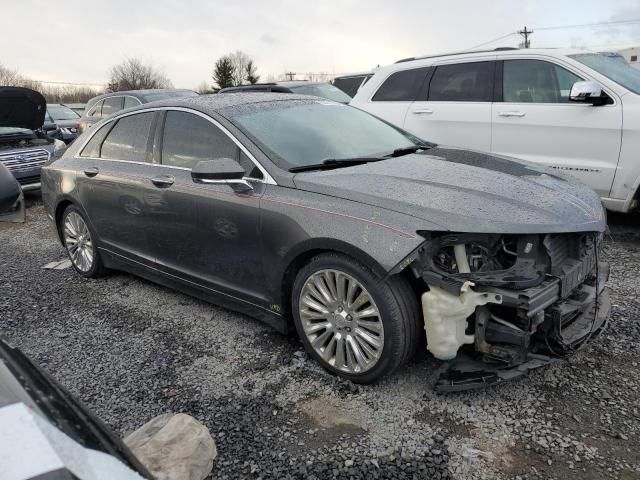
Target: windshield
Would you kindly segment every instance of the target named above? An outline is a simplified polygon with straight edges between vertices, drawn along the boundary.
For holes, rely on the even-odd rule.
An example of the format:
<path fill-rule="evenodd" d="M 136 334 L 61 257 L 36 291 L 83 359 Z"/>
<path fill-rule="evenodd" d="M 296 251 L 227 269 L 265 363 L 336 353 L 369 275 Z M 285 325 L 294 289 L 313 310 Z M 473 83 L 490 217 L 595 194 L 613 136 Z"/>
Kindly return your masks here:
<path fill-rule="evenodd" d="M 179 91 L 170 91 L 153 93 L 145 94 L 144 97 L 147 102 L 151 102 L 161 100 L 173 98 L 184 97 L 198 96 L 199 95 L 195 92 L 187 90 Z"/>
<path fill-rule="evenodd" d="M 338 103 L 326 101 L 317 101 L 293 100 L 291 101 L 267 102 L 236 107 L 226 112 L 237 125 L 262 148 L 279 167 L 286 169 L 317 164 L 329 159 L 342 159 L 378 156 L 388 154 L 399 148 L 406 148 L 421 143 L 419 139 L 358 109 Z"/>
<path fill-rule="evenodd" d="M 620 56 L 595 53 L 580 54 L 570 55 L 570 57 L 603 75 L 627 89 L 636 94 L 640 94 L 640 70 L 633 67 L 626 62 L 620 61 Z"/>
<path fill-rule="evenodd" d="M 69 108 L 63 105 L 47 105 L 47 111 L 53 120 L 53 121 L 70 120 L 75 120 L 79 118 L 79 116 L 76 112 Z"/>
<path fill-rule="evenodd" d="M 321 83 L 323 84 L 299 85 L 301 86 L 288 87 L 292 92 L 297 94 L 317 96 L 342 103 L 348 103 L 351 101 L 351 97 L 339 89 L 327 83 Z"/>

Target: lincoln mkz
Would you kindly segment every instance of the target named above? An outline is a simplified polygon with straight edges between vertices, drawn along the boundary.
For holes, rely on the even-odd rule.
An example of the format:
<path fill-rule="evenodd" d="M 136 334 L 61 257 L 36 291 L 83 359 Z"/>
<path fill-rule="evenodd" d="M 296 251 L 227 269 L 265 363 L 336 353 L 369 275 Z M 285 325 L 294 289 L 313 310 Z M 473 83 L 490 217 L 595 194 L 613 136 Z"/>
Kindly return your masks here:
<path fill-rule="evenodd" d="M 45 207 L 78 274 L 95 278 L 109 269 L 122 270 L 258 318 L 284 332 L 295 328 L 309 354 L 329 371 L 358 383 L 370 383 L 404 365 L 423 343 L 435 357 L 450 363 L 434 387 L 442 391 L 468 389 L 511 379 L 577 350 L 605 327 L 608 315 L 607 266 L 599 254 L 607 217 L 595 192 L 553 171 L 504 157 L 429 143 L 356 108 L 316 97 L 269 93 L 236 93 L 163 100 L 116 113 L 79 137 L 63 156 L 43 169 L 42 186 Z"/>

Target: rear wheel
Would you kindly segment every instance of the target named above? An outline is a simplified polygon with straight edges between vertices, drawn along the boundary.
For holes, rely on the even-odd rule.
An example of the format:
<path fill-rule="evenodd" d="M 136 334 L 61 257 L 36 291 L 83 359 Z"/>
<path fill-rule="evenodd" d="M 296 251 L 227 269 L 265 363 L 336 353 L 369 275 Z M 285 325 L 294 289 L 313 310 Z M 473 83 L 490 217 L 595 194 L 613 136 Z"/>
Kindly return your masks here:
<path fill-rule="evenodd" d="M 417 300 L 407 281 L 399 277 L 393 277 L 383 282 L 368 268 L 349 257 L 334 253 L 325 253 L 315 257 L 299 271 L 293 285 L 292 310 L 297 331 L 307 351 L 327 370 L 358 383 L 370 383 L 393 371 L 408 360 L 415 350 L 420 330 Z"/>
<path fill-rule="evenodd" d="M 60 228 L 64 245 L 67 251 L 70 260 L 75 270 L 82 275 L 89 278 L 94 278 L 98 277 L 104 273 L 104 268 L 99 253 L 95 244 L 95 238 L 90 229 L 87 221 L 81 211 L 75 205 L 69 205 L 63 213 L 61 220 Z"/>

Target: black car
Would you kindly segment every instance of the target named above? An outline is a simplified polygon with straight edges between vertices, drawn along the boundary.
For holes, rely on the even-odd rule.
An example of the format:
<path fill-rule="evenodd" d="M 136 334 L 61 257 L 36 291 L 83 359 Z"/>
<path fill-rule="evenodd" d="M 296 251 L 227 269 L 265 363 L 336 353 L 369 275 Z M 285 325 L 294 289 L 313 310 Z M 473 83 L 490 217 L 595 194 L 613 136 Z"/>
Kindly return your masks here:
<path fill-rule="evenodd" d="M 155 101 L 166 99 L 182 97 L 197 96 L 198 94 L 192 90 L 182 89 L 146 89 L 144 90 L 138 90 L 111 92 L 94 97 L 87 102 L 79 124 L 79 128 L 81 132 L 89 128 L 95 123 L 106 117 L 119 111 Z"/>
<path fill-rule="evenodd" d="M 439 383 L 440 390 L 470 388 L 512 378 L 574 350 L 601 330 L 608 316 L 607 267 L 597 254 L 606 224 L 604 211 L 596 193 L 551 171 L 506 158 L 427 143 L 358 109 L 319 98 L 292 94 L 244 93 L 173 99 L 142 106 L 111 117 L 77 140 L 64 157 L 43 170 L 43 201 L 77 272 L 86 277 L 100 276 L 106 269 L 120 269 L 259 318 L 285 333 L 294 326 L 309 353 L 328 370 L 357 382 L 371 382 L 395 370 L 412 356 L 427 330 L 427 348 L 439 359 L 455 361 L 469 356 L 473 366 L 451 370 Z"/>
<path fill-rule="evenodd" d="M 329 83 L 325 82 L 291 81 L 282 81 L 278 82 L 244 85 L 224 88 L 217 93 L 261 92 L 290 93 L 320 97 L 337 102 L 347 104 L 351 101 L 351 97 L 346 94 L 342 91 Z"/>

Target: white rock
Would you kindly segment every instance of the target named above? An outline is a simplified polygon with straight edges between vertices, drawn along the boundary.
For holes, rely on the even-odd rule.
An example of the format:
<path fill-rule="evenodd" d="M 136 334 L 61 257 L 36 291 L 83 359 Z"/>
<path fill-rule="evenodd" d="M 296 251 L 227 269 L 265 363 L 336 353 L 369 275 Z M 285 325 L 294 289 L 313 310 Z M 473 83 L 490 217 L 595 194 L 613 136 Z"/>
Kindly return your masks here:
<path fill-rule="evenodd" d="M 125 444 L 130 448 L 133 453 L 157 480 L 203 480 L 211 471 L 213 467 L 213 461 L 217 454 L 215 443 L 207 428 L 191 416 L 184 414 L 164 414 L 154 418 L 124 439 Z"/>

